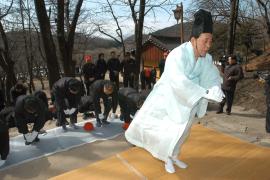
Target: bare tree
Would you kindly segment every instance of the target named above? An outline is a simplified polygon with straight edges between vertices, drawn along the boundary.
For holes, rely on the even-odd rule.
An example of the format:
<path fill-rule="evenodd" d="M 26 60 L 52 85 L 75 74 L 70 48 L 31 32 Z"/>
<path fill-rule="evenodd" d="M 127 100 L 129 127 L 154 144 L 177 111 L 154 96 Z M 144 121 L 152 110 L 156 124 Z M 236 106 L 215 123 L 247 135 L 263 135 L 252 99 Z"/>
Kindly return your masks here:
<path fill-rule="evenodd" d="M 46 59 L 47 66 L 48 70 L 49 84 L 50 88 L 52 88 L 52 86 L 59 78 L 60 80 L 60 72 L 59 65 L 57 61 L 56 50 L 51 31 L 51 27 L 50 23 L 46 10 L 44 0 L 34 0 L 35 4 L 36 12 L 38 19 L 44 47 Z"/>
<path fill-rule="evenodd" d="M 269 8 L 268 2 L 270 5 L 270 0 L 266 0 L 264 1 L 260 0 L 256 0 L 260 8 L 261 6 L 263 9 L 263 13 L 261 10 L 261 14 L 265 20 L 265 21 L 267 28 L 267 32 L 269 40 L 270 40 L 270 23 L 268 10 Z"/>
<path fill-rule="evenodd" d="M 14 69 L 14 62 L 11 57 L 11 54 L 7 36 L 2 23 L 2 19 L 8 14 L 13 4 L 13 0 L 12 1 L 9 7 L 5 13 L 0 15 L 0 31 L 1 37 L 3 41 L 3 48 L 0 48 L 0 65 L 5 72 L 6 74 L 5 95 L 6 93 L 7 104 L 11 103 L 10 102 L 10 96 L 9 92 L 12 86 L 15 85 L 16 81 L 17 81 L 15 76 Z"/>
<path fill-rule="evenodd" d="M 236 24 L 238 15 L 239 1 L 240 0 L 231 0 L 230 3 L 231 1 L 230 16 L 230 22 L 228 36 L 228 54 L 233 54 L 234 52 L 234 45 L 236 30 Z"/>
<path fill-rule="evenodd" d="M 83 1 L 84 0 L 78 0 L 72 20 L 71 25 L 69 22 L 69 10 L 70 12 L 69 5 L 69 0 L 66 1 L 66 3 L 62 0 L 58 0 L 57 7 L 58 11 L 57 16 L 57 34 L 58 42 L 60 53 L 61 54 L 60 59 L 63 64 L 63 68 L 64 70 L 65 76 L 75 76 L 75 66 L 76 62 L 72 60 L 72 55 L 74 44 L 74 39 L 77 22 L 79 17 L 81 8 Z M 66 26 L 67 32 L 65 32 L 65 31 L 65 21 L 67 26 L 67 28 Z M 66 22 L 65 19 L 65 13 L 66 15 Z M 65 10 L 66 7 L 66 12 Z"/>
<path fill-rule="evenodd" d="M 135 0 L 133 2 L 130 0 L 128 0 L 132 16 L 133 21 L 135 26 L 135 36 L 136 52 L 135 57 L 137 65 L 136 71 L 135 82 L 135 87 L 138 89 L 139 84 L 138 83 L 140 68 L 141 62 L 142 44 L 143 26 L 144 25 L 145 9 L 146 1 L 144 0 L 140 0 L 139 3 L 139 9 L 136 13 L 135 6 L 137 1 Z M 137 14 L 138 13 L 138 16 Z"/>
<path fill-rule="evenodd" d="M 20 7 L 20 11 L 22 26 L 24 42 L 24 46 L 25 50 L 27 64 L 29 76 L 29 91 L 31 95 L 33 90 L 34 92 L 35 90 L 35 88 L 33 80 L 33 58 L 32 45 L 31 30 L 30 32 L 31 26 L 30 28 L 31 23 L 28 22 L 29 37 L 29 39 L 27 39 L 27 33 L 26 35 L 25 25 L 24 20 L 25 22 L 24 13 L 24 9 L 26 9 L 24 5 L 23 4 L 22 0 L 19 1 Z M 28 4 L 28 1 L 27 2 Z"/>
<path fill-rule="evenodd" d="M 109 0 L 105 0 L 107 1 L 107 4 L 109 8 L 109 10 L 108 10 L 111 15 L 112 16 L 115 23 L 117 27 L 115 31 L 117 35 L 117 37 L 116 37 L 111 34 L 107 32 L 102 29 L 102 25 L 96 23 L 96 25 L 100 33 L 101 33 L 112 39 L 119 44 L 121 44 L 122 48 L 122 51 L 124 55 L 126 51 L 126 49 L 124 41 L 123 32 L 119 22 L 119 18 L 115 13 L 113 9 L 112 4 Z"/>

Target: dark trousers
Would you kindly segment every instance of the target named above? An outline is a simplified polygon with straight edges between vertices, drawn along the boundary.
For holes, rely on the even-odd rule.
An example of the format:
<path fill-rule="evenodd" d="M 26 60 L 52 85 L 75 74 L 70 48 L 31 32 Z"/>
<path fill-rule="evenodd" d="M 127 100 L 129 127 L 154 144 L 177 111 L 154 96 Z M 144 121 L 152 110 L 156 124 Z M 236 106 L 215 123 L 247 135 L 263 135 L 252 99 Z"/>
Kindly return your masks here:
<path fill-rule="evenodd" d="M 117 91 L 119 88 L 119 73 L 114 74 L 116 73 L 112 72 L 110 72 L 109 77 L 110 77 L 110 81 L 114 82 L 116 85 Z"/>
<path fill-rule="evenodd" d="M 119 99 L 119 103 L 121 115 L 123 121 L 127 123 L 130 123 L 131 119 L 130 117 L 130 113 L 128 107 L 128 106 L 125 101 L 124 99 L 120 98 Z"/>
<path fill-rule="evenodd" d="M 104 80 L 105 78 L 105 73 L 101 74 L 103 73 L 98 73 L 97 76 L 97 80 L 101 80 L 99 79 Z"/>
<path fill-rule="evenodd" d="M 144 83 L 146 83 L 144 78 L 141 78 L 141 89 L 144 90 L 145 90 L 145 88 L 146 84 Z"/>
<path fill-rule="evenodd" d="M 234 92 L 236 91 L 232 90 L 226 90 L 222 89 L 223 93 L 224 91 L 225 97 L 220 104 L 220 108 L 219 111 L 223 112 L 223 108 L 225 105 L 226 103 L 227 105 L 226 112 L 229 112 L 230 114 L 232 106 L 234 97 Z"/>
<path fill-rule="evenodd" d="M 64 110 L 61 110 L 57 111 L 57 126 L 61 126 L 65 125 L 67 121 L 66 118 L 67 116 L 64 112 Z M 78 111 L 77 109 L 74 113 L 68 116 L 70 119 L 70 123 L 72 124 L 77 123 L 77 117 Z"/>
<path fill-rule="evenodd" d="M 28 126 L 26 126 L 30 123 L 33 123 L 33 126 L 32 131 L 36 131 L 39 132 L 44 126 L 47 120 L 45 118 L 41 117 L 26 117 L 25 119 L 21 119 L 21 121 L 20 122 L 16 121 L 16 118 L 15 120 L 17 128 L 19 132 L 20 133 L 25 134 L 29 133 Z"/>
<path fill-rule="evenodd" d="M 61 106 L 57 101 L 53 102 L 55 103 L 57 118 L 57 122 L 56 125 L 58 126 L 62 126 L 66 124 L 67 120 L 66 121 L 66 116 L 67 116 L 64 112 L 63 106 L 62 108 Z M 76 108 L 76 110 L 73 114 L 69 115 L 70 121 L 73 125 L 73 123 L 77 123 L 77 119 L 78 109 L 75 105 L 71 103 L 72 104 L 67 106 L 67 107 L 72 108 L 72 107 Z"/>
<path fill-rule="evenodd" d="M 10 147 L 9 144 L 9 131 L 7 130 L 8 131 L 0 132 L 0 152 L 1 158 L 2 160 L 6 160 L 7 156 L 8 156 Z"/>
<path fill-rule="evenodd" d="M 146 84 L 149 90 L 150 88 L 151 90 L 151 78 L 149 77 L 150 78 L 145 78 Z"/>
<path fill-rule="evenodd" d="M 123 80 L 124 86 L 125 87 L 130 87 L 134 88 L 134 76 L 132 75 L 124 74 Z"/>
<path fill-rule="evenodd" d="M 104 120 L 107 120 L 109 113 L 112 108 L 112 101 L 108 99 L 104 98 L 103 99 L 102 97 L 104 106 L 104 110 L 103 117 L 104 115 Z M 94 104 L 95 111 L 96 121 L 100 122 L 99 115 L 99 114 L 103 113 L 101 111 L 100 100 Z"/>
<path fill-rule="evenodd" d="M 89 95 L 91 90 L 90 91 L 90 87 L 94 81 L 86 81 L 84 82 L 86 89 L 86 95 Z"/>

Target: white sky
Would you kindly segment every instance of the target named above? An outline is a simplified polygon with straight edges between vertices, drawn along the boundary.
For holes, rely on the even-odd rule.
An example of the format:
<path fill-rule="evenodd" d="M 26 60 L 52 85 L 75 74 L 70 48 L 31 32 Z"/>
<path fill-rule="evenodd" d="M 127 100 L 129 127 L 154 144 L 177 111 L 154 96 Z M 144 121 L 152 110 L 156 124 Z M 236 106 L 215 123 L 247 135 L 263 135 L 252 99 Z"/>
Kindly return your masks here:
<path fill-rule="evenodd" d="M 171 2 L 167 2 L 160 8 L 155 8 L 155 12 L 151 12 L 146 15 L 144 22 L 144 33 L 148 33 L 174 25 L 176 22 L 172 10 L 176 8 L 176 3 L 180 4 L 182 2 L 180 1 Z M 131 18 L 128 19 L 125 17 L 130 15 L 129 7 L 125 7 L 125 6 L 118 3 L 112 6 L 116 16 L 123 16 L 119 21 L 119 23 L 122 28 L 123 33 L 125 38 L 133 34 L 134 34 L 134 24 Z M 106 32 L 108 32 L 114 36 L 116 28 L 115 22 L 110 14 L 100 13 L 96 16 L 92 16 L 93 20 L 99 23 L 103 24 L 102 26 Z M 99 3 L 95 0 L 86 0 L 83 5 L 87 9 L 95 10 L 101 12 L 102 10 L 101 6 L 107 5 L 106 0 L 99 0 Z M 183 2 L 184 12 L 192 0 L 183 0 L 182 4 Z M 155 0 L 149 3 L 152 4 L 159 4 L 163 0 Z M 100 36 L 100 33 L 95 34 Z M 146 7 L 147 10 L 150 7 Z"/>

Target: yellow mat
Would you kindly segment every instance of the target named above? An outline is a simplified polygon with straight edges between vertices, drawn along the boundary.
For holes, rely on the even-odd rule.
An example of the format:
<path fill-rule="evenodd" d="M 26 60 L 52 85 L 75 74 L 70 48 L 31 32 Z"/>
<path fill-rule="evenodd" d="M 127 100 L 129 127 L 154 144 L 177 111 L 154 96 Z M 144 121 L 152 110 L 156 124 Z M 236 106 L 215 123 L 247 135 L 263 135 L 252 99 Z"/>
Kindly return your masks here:
<path fill-rule="evenodd" d="M 163 162 L 154 158 L 146 151 L 140 148 L 135 147 L 109 158 L 76 170 L 71 171 L 53 178 L 53 180 L 67 180 L 71 179 L 84 180 L 89 180 L 122 179 L 126 180 L 139 179 L 163 179 L 161 180 L 176 179 L 192 180 L 211 179 L 215 180 L 224 179 L 237 179 L 246 180 L 250 179 L 255 180 L 270 180 L 270 149 L 247 143 L 238 139 L 198 125 L 192 127 L 191 135 L 184 145 L 182 151 L 180 158 L 190 166 L 186 169 L 182 169 L 176 168 L 176 173 L 172 174 L 166 173 Z"/>

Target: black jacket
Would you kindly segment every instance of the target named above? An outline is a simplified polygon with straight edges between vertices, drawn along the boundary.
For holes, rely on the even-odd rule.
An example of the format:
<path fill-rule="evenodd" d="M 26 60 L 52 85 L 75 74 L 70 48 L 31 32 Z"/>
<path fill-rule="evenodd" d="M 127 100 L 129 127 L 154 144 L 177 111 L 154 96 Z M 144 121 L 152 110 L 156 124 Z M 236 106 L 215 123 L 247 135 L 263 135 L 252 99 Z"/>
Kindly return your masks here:
<path fill-rule="evenodd" d="M 12 111 L 8 111 L 8 113 L 4 108 L 0 113 L 0 132 L 4 132 L 8 131 L 8 120 L 7 118 L 10 113 L 15 112 L 13 111 L 14 109 L 12 108 Z M 14 118 L 13 119 L 14 121 Z"/>
<path fill-rule="evenodd" d="M 165 64 L 165 59 L 161 59 L 159 63 L 160 76 L 160 78 L 163 72 L 164 72 Z"/>
<path fill-rule="evenodd" d="M 56 102 L 59 107 L 57 107 L 63 110 L 69 108 L 77 108 L 80 101 L 80 99 L 82 94 L 80 91 L 78 94 L 74 94 L 70 93 L 68 84 L 69 80 L 73 79 L 75 78 L 69 77 L 64 77 L 55 82 L 52 88 L 52 93 Z M 64 101 L 67 100 L 68 102 L 68 104 Z"/>
<path fill-rule="evenodd" d="M 1 110 L 0 115 L 0 120 L 5 123 L 5 126 L 9 127 L 7 128 L 12 128 L 16 127 L 16 125 L 14 115 L 15 115 L 14 110 L 14 106 L 8 106 Z"/>
<path fill-rule="evenodd" d="M 136 61 L 133 59 L 131 58 L 127 60 L 123 60 L 121 64 L 122 66 L 122 71 L 124 74 L 125 75 L 130 75 L 132 72 L 134 76 L 135 72 L 136 72 Z"/>
<path fill-rule="evenodd" d="M 118 58 L 112 58 L 110 59 L 109 59 L 107 63 L 107 67 L 110 73 L 114 73 L 112 72 L 115 71 L 120 72 L 121 70 L 121 66 L 120 62 Z"/>
<path fill-rule="evenodd" d="M 236 64 L 232 64 L 225 67 L 224 71 L 223 80 L 222 89 L 230 91 L 234 91 L 236 87 L 237 82 L 244 77 L 242 67 L 240 65 Z M 229 81 L 229 77 L 231 78 Z"/>
<path fill-rule="evenodd" d="M 84 78 L 85 81 L 89 81 L 89 78 L 96 78 L 96 67 L 93 63 L 89 62 L 85 64 L 84 64 L 82 68 L 82 71 Z"/>
<path fill-rule="evenodd" d="M 105 60 L 103 59 L 98 59 L 96 65 L 96 69 L 97 77 L 98 79 L 102 78 L 102 74 L 104 76 L 106 73 L 107 69 L 107 65 Z"/>
<path fill-rule="evenodd" d="M 124 109 L 131 114 L 134 115 L 136 112 L 140 107 L 138 107 L 138 104 L 143 104 L 143 103 L 149 94 L 150 92 L 150 90 L 146 90 L 141 92 L 137 92 L 135 89 L 131 88 L 121 88 L 120 90 L 119 88 L 118 94 L 119 104 L 121 109 Z"/>
<path fill-rule="evenodd" d="M 90 90 L 91 88 L 90 96 L 92 96 L 94 104 L 95 110 L 96 115 L 101 113 L 100 104 L 100 100 L 102 97 L 105 106 L 106 104 L 107 103 L 108 103 L 109 98 L 112 98 L 112 107 L 113 113 L 115 113 L 117 108 L 118 100 L 116 87 L 114 87 L 113 93 L 110 95 L 106 95 L 104 92 L 104 84 L 109 80 L 97 80 L 92 84 Z"/>
<path fill-rule="evenodd" d="M 44 125 L 44 124 L 46 121 L 46 112 L 48 111 L 44 103 L 38 98 L 34 96 L 28 95 L 23 95 L 19 97 L 18 98 L 16 102 L 14 112 L 15 110 L 15 122 L 19 132 L 24 134 L 28 133 L 28 130 L 27 123 L 34 123 L 33 131 L 34 130 L 39 131 Z M 32 114 L 27 112 L 24 108 L 24 103 L 26 99 L 27 98 L 34 98 L 36 99 L 38 103 L 37 112 L 36 112 Z"/>

